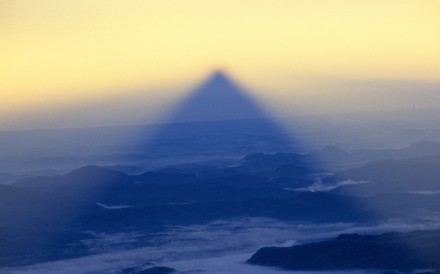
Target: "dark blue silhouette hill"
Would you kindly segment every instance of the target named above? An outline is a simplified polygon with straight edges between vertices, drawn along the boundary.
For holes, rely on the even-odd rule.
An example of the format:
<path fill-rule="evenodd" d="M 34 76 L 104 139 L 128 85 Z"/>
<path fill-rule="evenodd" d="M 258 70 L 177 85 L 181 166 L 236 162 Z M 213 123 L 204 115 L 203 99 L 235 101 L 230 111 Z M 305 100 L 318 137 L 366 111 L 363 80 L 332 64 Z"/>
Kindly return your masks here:
<path fill-rule="evenodd" d="M 261 249 L 248 260 L 249 263 L 259 265 L 278 267 L 291 270 L 309 270 L 317 271 L 365 269 L 382 269 L 406 271 L 411 271 L 417 269 L 438 269 L 440 266 L 440 230 L 433 230 L 431 231 L 417 231 L 405 233 L 387 233 L 379 235 L 371 235 L 343 234 L 334 239 L 320 242 L 311 243 L 289 247 L 266 247 Z"/>

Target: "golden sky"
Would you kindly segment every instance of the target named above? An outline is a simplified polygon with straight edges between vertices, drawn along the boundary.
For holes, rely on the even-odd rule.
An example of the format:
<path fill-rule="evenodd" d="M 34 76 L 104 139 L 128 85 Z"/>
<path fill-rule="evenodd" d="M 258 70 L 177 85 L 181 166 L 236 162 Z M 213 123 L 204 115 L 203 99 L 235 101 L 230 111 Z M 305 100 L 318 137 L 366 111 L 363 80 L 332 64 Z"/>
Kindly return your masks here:
<path fill-rule="evenodd" d="M 319 77 L 402 79 L 434 81 L 440 80 L 440 1 L 434 0 L 169 0 L 0 0 L 0 115 L 7 115 L 55 103 L 66 104 L 121 94 L 127 88 L 141 87 L 152 94 L 162 86 L 170 87 L 194 82 L 213 68 L 225 68 L 244 81 L 262 89 L 274 88 L 287 90 L 295 85 L 295 79 Z"/>

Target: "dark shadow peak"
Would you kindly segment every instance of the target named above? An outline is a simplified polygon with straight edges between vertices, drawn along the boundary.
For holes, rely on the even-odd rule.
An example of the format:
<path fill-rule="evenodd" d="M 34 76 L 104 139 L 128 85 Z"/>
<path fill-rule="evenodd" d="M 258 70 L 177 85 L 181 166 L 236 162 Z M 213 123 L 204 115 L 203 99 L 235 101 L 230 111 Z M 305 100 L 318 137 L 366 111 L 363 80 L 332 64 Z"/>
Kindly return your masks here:
<path fill-rule="evenodd" d="M 267 117 L 265 110 L 257 104 L 253 98 L 248 95 L 250 94 L 223 71 L 219 70 L 213 72 L 210 76 L 199 85 L 178 105 L 169 118 L 169 122 L 183 122 L 206 121 L 231 120 L 240 119 L 258 118 Z"/>
<path fill-rule="evenodd" d="M 210 76 L 210 78 L 224 79 L 228 79 L 229 77 L 229 76 L 225 70 L 220 69 L 216 69 L 215 71 L 214 69 Z"/>
<path fill-rule="evenodd" d="M 215 70 L 210 75 L 198 88 L 199 91 L 214 93 L 214 92 L 221 93 L 225 93 L 236 92 L 240 93 L 244 91 L 242 89 L 224 70 Z"/>

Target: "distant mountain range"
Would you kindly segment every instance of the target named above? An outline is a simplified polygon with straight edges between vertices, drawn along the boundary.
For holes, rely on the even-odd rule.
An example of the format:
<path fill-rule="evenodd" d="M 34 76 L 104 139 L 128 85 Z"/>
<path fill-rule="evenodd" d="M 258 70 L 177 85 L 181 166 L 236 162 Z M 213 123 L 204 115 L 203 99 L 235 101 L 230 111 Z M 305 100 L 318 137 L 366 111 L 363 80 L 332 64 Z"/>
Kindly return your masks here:
<path fill-rule="evenodd" d="M 402 159 L 407 159 L 420 156 L 436 155 L 440 156 L 440 143 L 431 141 L 421 141 L 399 149 L 359 149 L 351 151 L 345 151 L 336 147 L 332 146 L 325 147 L 321 149 L 310 151 L 307 155 L 311 160 L 316 162 L 316 163 L 331 169 L 344 169 L 350 167 L 359 166 L 366 163 L 379 160 Z"/>
<path fill-rule="evenodd" d="M 407 193 L 408 189 L 416 190 L 423 186 L 435 187 L 440 163 L 439 156 L 425 156 L 402 160 L 389 160 L 373 162 L 360 168 L 337 173 L 323 178 L 321 184 L 331 184 L 344 180 L 371 180 L 365 184 L 341 186 L 331 192 L 310 192 L 306 190 L 315 184 L 321 170 L 312 168 L 306 155 L 291 153 L 258 153 L 247 155 L 234 164 L 217 166 L 204 162 L 171 166 L 132 175 L 100 166 L 85 166 L 60 176 L 40 176 L 22 180 L 13 185 L 0 185 L 0 198 L 2 202 L 0 209 L 0 264 L 25 264 L 33 262 L 86 255 L 91 251 L 82 244 L 84 240 L 95 238 L 88 231 L 104 233 L 119 233 L 138 230 L 155 232 L 164 230 L 165 226 L 199 224 L 221 219 L 249 217 L 263 217 L 298 223 L 328 223 L 339 222 L 372 224 L 392 219 L 409 220 L 413 222 L 423 221 L 440 212 L 440 194 L 423 195 L 416 193 Z M 365 192 L 362 198 L 353 196 L 348 189 L 361 189 L 365 186 L 371 187 L 372 192 Z"/>
<path fill-rule="evenodd" d="M 421 156 L 408 159 L 374 161 L 366 164 L 360 167 L 336 173 L 324 179 L 326 183 L 351 180 L 354 181 L 364 181 L 369 183 L 364 184 L 350 185 L 344 186 L 336 190 L 339 193 L 343 193 L 355 195 L 371 195 L 375 193 L 386 192 L 430 191 L 435 192 L 440 191 L 440 156 Z"/>

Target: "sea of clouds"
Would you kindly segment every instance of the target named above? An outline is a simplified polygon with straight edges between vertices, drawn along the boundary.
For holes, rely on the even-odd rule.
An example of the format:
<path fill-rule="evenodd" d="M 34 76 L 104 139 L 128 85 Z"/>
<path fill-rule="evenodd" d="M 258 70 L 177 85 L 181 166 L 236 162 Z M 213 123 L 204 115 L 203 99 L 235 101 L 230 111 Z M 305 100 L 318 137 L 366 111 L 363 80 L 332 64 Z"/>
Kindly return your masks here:
<path fill-rule="evenodd" d="M 379 233 L 391 231 L 408 231 L 422 229 L 440 228 L 440 218 L 432 219 L 422 222 L 404 222 L 397 220 L 391 220 L 385 223 L 363 226 L 347 223 L 317 224 L 304 224 L 281 222 L 276 220 L 263 218 L 242 218 L 230 220 L 220 220 L 202 225 L 169 227 L 165 233 L 143 235 L 145 246 L 139 248 L 140 233 L 115 234 L 111 235 L 101 234 L 98 239 L 87 243 L 92 250 L 100 251 L 93 255 L 77 258 L 43 263 L 27 266 L 0 269 L 0 273 L 21 274 L 53 274 L 64 273 L 79 274 L 116 273 L 122 269 L 134 267 L 147 268 L 155 266 L 165 266 L 174 268 L 180 273 L 201 273 L 222 274 L 231 273 L 256 274 L 287 273 L 283 270 L 246 264 L 246 260 L 261 247 L 268 246 L 289 246 L 302 243 L 332 238 L 342 233 Z M 352 271 L 343 273 L 366 273 L 363 271 Z"/>

